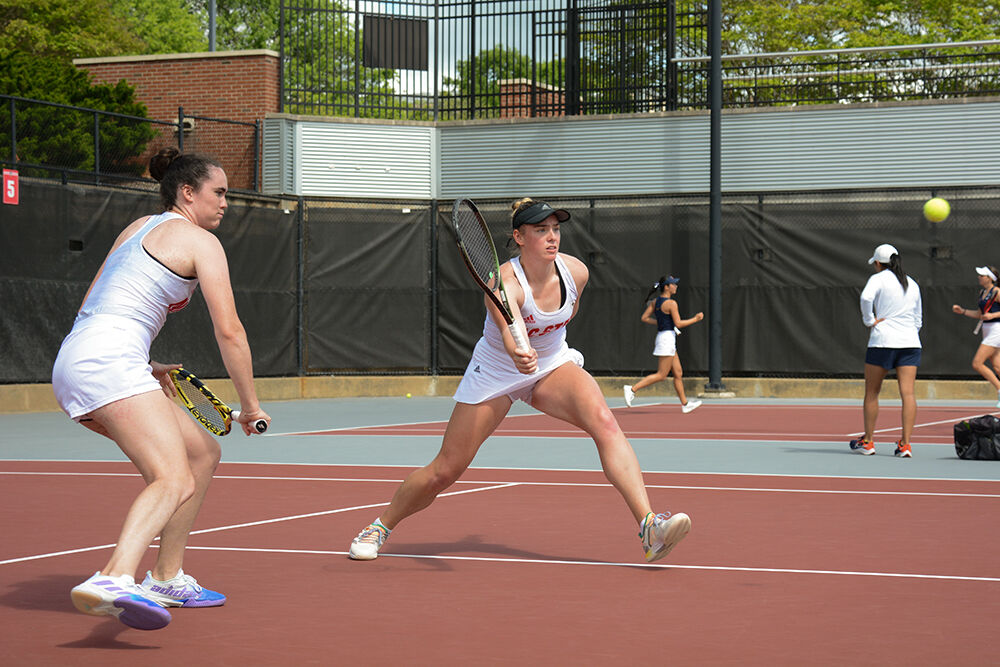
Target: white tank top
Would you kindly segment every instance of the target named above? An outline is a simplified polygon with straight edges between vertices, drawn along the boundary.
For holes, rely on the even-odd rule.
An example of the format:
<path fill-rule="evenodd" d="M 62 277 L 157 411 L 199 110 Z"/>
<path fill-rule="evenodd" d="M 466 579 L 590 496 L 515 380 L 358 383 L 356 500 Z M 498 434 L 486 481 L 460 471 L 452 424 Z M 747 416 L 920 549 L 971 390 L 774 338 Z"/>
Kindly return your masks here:
<path fill-rule="evenodd" d="M 576 283 L 561 256 L 557 255 L 555 264 L 566 290 L 566 297 L 560 307 L 552 312 L 542 311 L 534 301 L 530 286 L 517 256 L 509 261 L 524 292 L 524 302 L 520 310 L 528 333 L 529 342 L 541 358 L 557 353 L 565 346 L 566 336 L 566 326 L 571 318 L 578 295 Z M 493 319 L 487 314 L 483 335 L 489 344 L 500 351 L 504 349 L 502 336 Z"/>
<path fill-rule="evenodd" d="M 142 245 L 143 238 L 153 229 L 164 221 L 182 216 L 172 212 L 166 212 L 150 218 L 141 229 L 108 256 L 102 272 L 87 298 L 76 319 L 76 324 L 94 315 L 114 315 L 127 318 L 139 324 L 146 332 L 150 341 L 154 338 L 162 327 L 169 312 L 176 312 L 186 306 L 198 284 L 197 278 L 186 278 L 176 274 L 150 255 Z"/>

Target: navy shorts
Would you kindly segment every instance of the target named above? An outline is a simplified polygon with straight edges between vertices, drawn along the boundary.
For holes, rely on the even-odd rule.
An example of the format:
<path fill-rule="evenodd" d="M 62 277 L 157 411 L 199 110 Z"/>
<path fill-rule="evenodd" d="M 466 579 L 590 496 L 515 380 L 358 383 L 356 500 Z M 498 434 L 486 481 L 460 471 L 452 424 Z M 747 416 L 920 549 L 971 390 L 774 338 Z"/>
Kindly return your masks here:
<path fill-rule="evenodd" d="M 869 347 L 866 352 L 865 363 L 881 367 L 885 369 L 893 369 L 900 366 L 919 366 L 921 358 L 921 348 L 889 348 Z"/>

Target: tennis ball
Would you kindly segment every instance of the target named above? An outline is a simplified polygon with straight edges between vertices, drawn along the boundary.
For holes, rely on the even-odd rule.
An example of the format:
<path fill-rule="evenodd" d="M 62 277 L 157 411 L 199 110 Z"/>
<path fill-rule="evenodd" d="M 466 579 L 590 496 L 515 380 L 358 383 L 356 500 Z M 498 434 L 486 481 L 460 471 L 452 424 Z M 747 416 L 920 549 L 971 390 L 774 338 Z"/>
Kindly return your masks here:
<path fill-rule="evenodd" d="M 412 394 L 411 393 L 407 393 L 406 396 L 406 398 L 412 398 Z"/>
<path fill-rule="evenodd" d="M 936 223 L 944 221 L 950 215 L 950 204 L 944 198 L 933 198 L 925 202 L 923 209 L 925 218 L 932 223 Z"/>

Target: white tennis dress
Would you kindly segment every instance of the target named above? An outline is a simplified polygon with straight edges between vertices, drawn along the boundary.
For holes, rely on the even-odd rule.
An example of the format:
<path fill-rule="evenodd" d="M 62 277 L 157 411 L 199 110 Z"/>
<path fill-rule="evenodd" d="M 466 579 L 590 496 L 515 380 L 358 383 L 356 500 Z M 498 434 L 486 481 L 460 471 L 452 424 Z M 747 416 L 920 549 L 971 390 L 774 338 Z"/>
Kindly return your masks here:
<path fill-rule="evenodd" d="M 583 367 L 583 355 L 576 350 L 568 347 L 566 340 L 566 326 L 571 318 L 578 295 L 576 284 L 562 257 L 557 255 L 555 264 L 566 290 L 566 297 L 558 310 L 551 312 L 542 311 L 534 301 L 530 287 L 517 257 L 509 260 L 524 293 L 524 304 L 520 309 L 531 345 L 538 355 L 538 371 L 532 375 L 520 374 L 504 347 L 502 334 L 491 316 L 487 313 L 482 337 L 478 342 L 454 398 L 457 402 L 476 404 L 507 394 L 512 401 L 521 400 L 530 403 L 531 391 L 536 383 L 557 368 L 568 361 Z"/>
<path fill-rule="evenodd" d="M 149 351 L 152 342 L 164 324 L 168 313 L 180 310 L 187 304 L 198 284 L 197 278 L 180 277 L 151 256 L 141 244 L 145 236 L 163 221 L 183 216 L 170 212 L 150 217 L 141 229 L 108 256 L 102 271 L 76 318 L 72 330 L 63 341 L 53 368 L 52 384 L 58 403 L 70 417 L 77 420 L 98 408 L 123 398 L 161 389 L 159 383 L 151 374 Z"/>

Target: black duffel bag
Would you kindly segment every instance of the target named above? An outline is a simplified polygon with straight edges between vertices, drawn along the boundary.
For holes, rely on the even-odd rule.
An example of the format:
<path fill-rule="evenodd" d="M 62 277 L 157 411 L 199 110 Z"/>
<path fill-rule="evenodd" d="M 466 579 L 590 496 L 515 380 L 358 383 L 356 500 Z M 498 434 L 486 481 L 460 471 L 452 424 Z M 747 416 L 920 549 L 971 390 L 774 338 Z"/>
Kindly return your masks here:
<path fill-rule="evenodd" d="M 959 458 L 975 460 L 1000 460 L 1000 419 L 993 415 L 985 415 L 954 424 L 954 440 L 956 452 Z"/>

